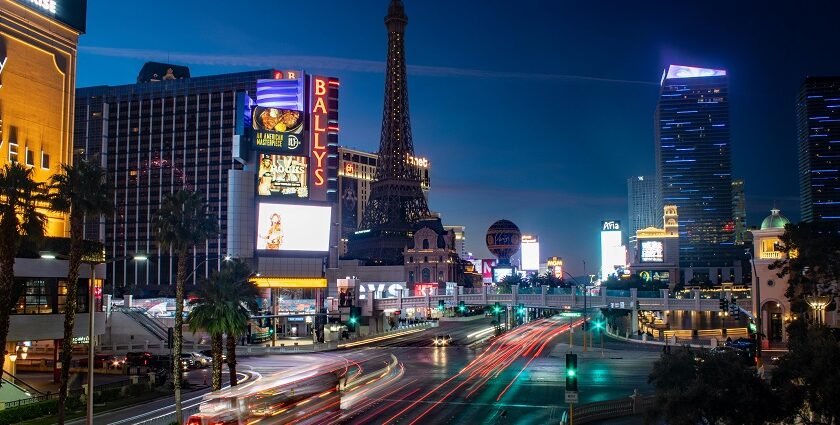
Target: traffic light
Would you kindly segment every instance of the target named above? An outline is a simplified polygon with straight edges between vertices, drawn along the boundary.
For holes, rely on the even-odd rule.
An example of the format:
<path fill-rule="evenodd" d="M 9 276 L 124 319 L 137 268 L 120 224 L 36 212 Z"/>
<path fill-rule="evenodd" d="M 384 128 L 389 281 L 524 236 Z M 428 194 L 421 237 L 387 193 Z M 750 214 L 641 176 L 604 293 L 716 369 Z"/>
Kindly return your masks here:
<path fill-rule="evenodd" d="M 566 366 L 565 373 L 566 391 L 578 391 L 578 377 L 577 358 L 577 354 L 566 354 Z"/>
<path fill-rule="evenodd" d="M 500 305 L 497 301 L 493 306 L 492 310 L 494 314 L 500 314 L 502 310 Z"/>
<path fill-rule="evenodd" d="M 720 298 L 719 301 L 719 305 L 720 311 L 727 311 L 728 305 L 728 303 L 726 299 L 724 298 Z"/>
<path fill-rule="evenodd" d="M 754 335 L 756 333 L 757 329 L 757 325 L 753 322 L 751 321 L 748 325 L 748 329 L 749 333 Z"/>
<path fill-rule="evenodd" d="M 517 311 L 519 315 L 523 316 L 526 314 L 526 310 L 524 306 L 524 304 L 520 303 L 518 307 Z"/>
<path fill-rule="evenodd" d="M 459 301 L 458 306 L 458 308 L 459 312 L 464 313 L 466 310 L 465 302 L 463 301 Z"/>
<path fill-rule="evenodd" d="M 167 330 L 167 348 L 172 350 L 173 346 L 173 342 L 174 338 L 173 329 L 172 327 L 168 327 Z"/>
<path fill-rule="evenodd" d="M 598 321 L 595 321 L 594 323 L 593 321 L 594 329 L 601 329 L 603 325 L 603 323 Z"/>
<path fill-rule="evenodd" d="M 732 297 L 729 305 L 731 316 L 732 314 L 733 319 L 738 320 L 740 319 L 740 310 L 737 305 L 736 300 L 734 297 Z"/>
<path fill-rule="evenodd" d="M 350 332 L 355 331 L 356 326 L 359 322 L 361 314 L 361 307 L 350 307 L 350 312 L 348 321 L 347 325 Z"/>
<path fill-rule="evenodd" d="M 445 309 L 445 301 L 443 300 L 439 300 L 438 303 L 438 310 L 440 311 L 444 311 Z"/>

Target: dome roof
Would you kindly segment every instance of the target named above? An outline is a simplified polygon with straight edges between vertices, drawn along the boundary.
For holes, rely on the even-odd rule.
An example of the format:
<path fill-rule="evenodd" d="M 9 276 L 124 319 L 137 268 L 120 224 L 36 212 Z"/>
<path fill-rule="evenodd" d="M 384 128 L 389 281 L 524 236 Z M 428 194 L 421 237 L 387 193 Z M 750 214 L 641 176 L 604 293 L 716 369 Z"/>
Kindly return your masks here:
<path fill-rule="evenodd" d="M 761 230 L 772 229 L 783 229 L 785 225 L 791 223 L 788 219 L 780 214 L 780 210 L 774 208 L 771 211 L 771 215 L 767 216 L 763 221 L 760 228 Z"/>

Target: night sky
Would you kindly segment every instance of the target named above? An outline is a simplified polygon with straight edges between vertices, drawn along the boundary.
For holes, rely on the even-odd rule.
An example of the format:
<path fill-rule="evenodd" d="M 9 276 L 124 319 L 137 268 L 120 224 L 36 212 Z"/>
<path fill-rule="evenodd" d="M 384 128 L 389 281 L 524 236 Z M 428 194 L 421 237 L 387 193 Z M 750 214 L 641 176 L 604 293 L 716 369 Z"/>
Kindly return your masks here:
<path fill-rule="evenodd" d="M 563 256 L 571 273 L 594 272 L 598 262 L 598 232 L 601 219 L 627 219 L 626 180 L 629 176 L 654 173 L 654 113 L 662 71 L 668 63 L 727 69 L 730 76 L 733 176 L 745 180 L 749 225 L 757 225 L 775 203 L 794 222 L 799 219 L 795 103 L 797 91 L 805 75 L 840 75 L 839 37 L 837 30 L 838 2 L 736 2 L 730 1 L 670 2 L 538 0 L 500 1 L 405 0 L 409 23 L 406 40 L 413 133 L 417 155 L 431 160 L 431 208 L 441 213 L 445 224 L 467 225 L 468 249 L 478 257 L 490 258 L 482 238 L 489 224 L 503 217 L 540 236 L 542 257 Z M 151 60 L 187 65 L 195 76 L 268 68 L 299 69 L 341 78 L 340 144 L 375 152 L 379 142 L 387 35 L 383 22 L 388 0 L 369 0 L 120 2 L 91 0 L 88 6 L 88 31 L 80 40 L 77 87 L 133 83 L 143 62 Z"/>

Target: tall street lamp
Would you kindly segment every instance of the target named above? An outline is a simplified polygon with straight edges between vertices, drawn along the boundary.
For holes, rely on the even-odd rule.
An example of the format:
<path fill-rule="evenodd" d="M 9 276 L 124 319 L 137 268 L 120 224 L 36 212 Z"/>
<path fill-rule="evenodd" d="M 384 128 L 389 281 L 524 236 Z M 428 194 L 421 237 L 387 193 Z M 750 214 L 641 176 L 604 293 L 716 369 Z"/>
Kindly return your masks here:
<path fill-rule="evenodd" d="M 107 264 L 130 259 L 137 261 L 144 261 L 148 258 L 141 255 L 135 256 L 121 257 L 108 260 L 106 259 L 100 260 L 94 257 L 83 259 L 83 263 L 87 263 L 90 268 L 90 276 L 88 284 L 88 314 L 89 318 L 88 337 L 88 377 L 87 414 L 86 424 L 93 425 L 93 394 L 94 372 L 94 334 L 95 300 L 95 284 L 96 280 L 95 269 L 96 265 L 103 264 Z M 41 253 L 41 259 L 55 259 L 59 256 L 49 253 Z M 67 364 L 62 367 L 69 367 Z M 64 259 L 64 256 L 60 256 Z"/>
<path fill-rule="evenodd" d="M 763 314 L 762 309 L 762 301 L 760 293 L 760 287 L 761 283 L 758 275 L 754 256 L 751 251 L 747 250 L 746 253 L 748 255 L 753 268 L 753 286 L 754 290 L 753 295 L 757 301 L 755 303 L 756 309 L 753 313 L 756 321 L 756 358 L 757 367 L 761 367 L 762 361 L 762 345 L 761 338 L 763 330 L 762 323 L 762 318 Z"/>
<path fill-rule="evenodd" d="M 824 323 L 824 310 L 830 303 L 832 299 L 830 296 L 824 296 L 826 295 L 818 296 L 809 295 L 805 297 L 805 300 L 808 304 L 815 312 L 815 321 L 818 326 Z"/>

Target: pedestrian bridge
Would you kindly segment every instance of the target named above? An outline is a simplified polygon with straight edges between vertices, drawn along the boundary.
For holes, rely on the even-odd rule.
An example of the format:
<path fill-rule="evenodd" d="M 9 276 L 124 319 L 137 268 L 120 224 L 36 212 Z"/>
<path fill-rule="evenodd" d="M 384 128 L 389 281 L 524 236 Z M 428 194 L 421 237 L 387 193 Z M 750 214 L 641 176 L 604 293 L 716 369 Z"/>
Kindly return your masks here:
<path fill-rule="evenodd" d="M 710 295 L 703 295 L 700 290 L 694 290 L 680 297 L 670 297 L 667 290 L 652 291 L 622 290 L 611 290 L 597 287 L 586 293 L 579 291 L 574 288 L 550 288 L 546 286 L 538 288 L 520 288 L 513 285 L 508 293 L 497 293 L 488 288 L 460 288 L 462 292 L 443 295 L 404 296 L 400 293 L 395 296 L 383 298 L 380 293 L 360 301 L 364 315 L 370 315 L 387 310 L 401 310 L 405 308 L 436 308 L 441 300 L 449 307 L 456 307 L 461 300 L 467 305 L 492 305 L 496 303 L 509 307 L 522 305 L 527 308 L 546 309 L 564 309 L 577 310 L 587 308 L 609 308 L 630 310 L 635 311 L 638 305 L 638 310 L 655 311 L 682 311 L 715 312 L 720 311 L 719 299 Z M 738 300 L 739 307 L 746 311 L 751 311 L 751 300 L 747 298 Z"/>

